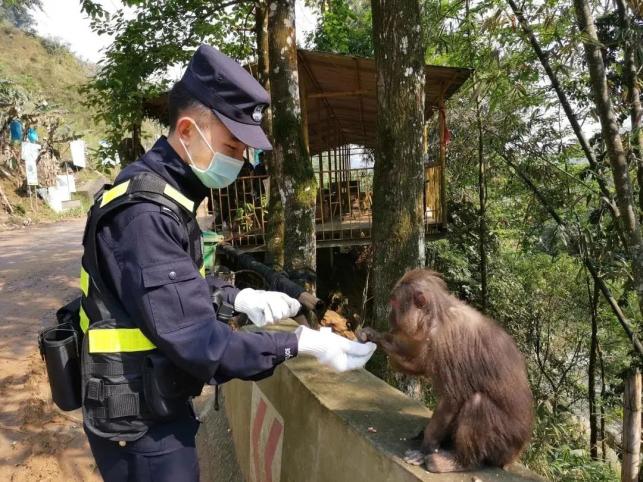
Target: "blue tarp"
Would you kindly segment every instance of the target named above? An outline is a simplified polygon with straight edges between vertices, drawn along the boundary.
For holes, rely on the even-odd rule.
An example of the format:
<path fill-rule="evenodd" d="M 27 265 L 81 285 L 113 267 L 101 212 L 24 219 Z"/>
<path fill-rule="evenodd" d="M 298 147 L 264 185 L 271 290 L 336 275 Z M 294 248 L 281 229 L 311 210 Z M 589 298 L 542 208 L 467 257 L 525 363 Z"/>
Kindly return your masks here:
<path fill-rule="evenodd" d="M 29 142 L 36 143 L 38 142 L 38 135 L 36 130 L 34 127 L 30 127 L 27 132 L 27 138 Z"/>
<path fill-rule="evenodd" d="M 10 124 L 10 131 L 11 141 L 21 142 L 23 137 L 23 124 L 17 119 L 13 119 Z"/>

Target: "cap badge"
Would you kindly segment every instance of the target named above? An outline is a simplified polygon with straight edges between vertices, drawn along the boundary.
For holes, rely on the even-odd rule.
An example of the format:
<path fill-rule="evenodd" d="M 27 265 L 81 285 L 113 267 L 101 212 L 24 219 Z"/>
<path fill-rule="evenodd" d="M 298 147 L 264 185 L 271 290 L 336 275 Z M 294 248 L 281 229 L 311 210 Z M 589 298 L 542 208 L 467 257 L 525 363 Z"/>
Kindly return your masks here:
<path fill-rule="evenodd" d="M 262 119 L 263 114 L 262 113 L 264 106 L 262 105 L 257 105 L 254 110 L 252 114 L 252 119 L 256 122 L 260 122 Z"/>

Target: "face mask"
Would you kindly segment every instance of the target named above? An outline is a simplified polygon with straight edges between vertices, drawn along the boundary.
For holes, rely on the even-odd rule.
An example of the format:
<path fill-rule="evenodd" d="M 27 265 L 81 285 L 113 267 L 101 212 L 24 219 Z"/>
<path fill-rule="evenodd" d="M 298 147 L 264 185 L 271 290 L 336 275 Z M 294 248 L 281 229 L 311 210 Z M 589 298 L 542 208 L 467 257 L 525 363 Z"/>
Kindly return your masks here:
<path fill-rule="evenodd" d="M 181 138 L 178 138 L 186 152 L 191 163 L 190 166 L 194 173 L 205 186 L 210 188 L 217 189 L 226 187 L 235 181 L 243 165 L 243 162 L 219 152 L 215 152 L 205 138 L 197 124 L 194 124 L 199 134 L 210 150 L 213 155 L 207 169 L 201 169 L 196 166 L 186 146 Z"/>

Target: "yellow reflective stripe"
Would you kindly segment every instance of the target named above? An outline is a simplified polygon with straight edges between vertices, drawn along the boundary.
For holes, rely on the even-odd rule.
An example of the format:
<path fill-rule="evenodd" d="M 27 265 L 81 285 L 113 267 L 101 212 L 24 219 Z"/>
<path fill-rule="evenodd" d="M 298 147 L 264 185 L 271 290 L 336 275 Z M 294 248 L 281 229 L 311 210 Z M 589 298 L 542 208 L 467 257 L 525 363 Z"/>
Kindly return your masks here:
<path fill-rule="evenodd" d="M 164 189 L 164 194 L 171 198 L 183 206 L 189 211 L 193 211 L 194 203 L 181 193 L 170 185 L 167 183 Z"/>
<path fill-rule="evenodd" d="M 89 343 L 89 353 L 109 353 L 147 351 L 156 348 L 154 344 L 137 328 L 105 328 L 103 329 L 91 329 L 88 331 Z"/>
<path fill-rule="evenodd" d="M 200 267 L 199 272 L 202 278 L 205 278 L 206 275 L 205 270 L 205 264 L 204 264 Z"/>
<path fill-rule="evenodd" d="M 80 319 L 80 327 L 83 333 L 86 333 L 89 326 L 89 319 L 81 304 L 79 313 Z"/>
<path fill-rule="evenodd" d="M 129 180 L 119 184 L 103 194 L 101 205 L 103 207 L 113 200 L 117 198 L 126 193 L 129 186 Z"/>
<path fill-rule="evenodd" d="M 170 185 L 166 184 L 163 193 L 180 204 L 188 210 L 193 212 L 194 202 L 189 199 L 176 189 Z M 103 207 L 115 199 L 126 193 L 128 189 L 130 181 L 128 180 L 103 193 L 101 207 Z"/>
<path fill-rule="evenodd" d="M 82 266 L 81 265 L 80 278 L 80 287 L 82 291 L 86 298 L 88 296 L 89 284 L 89 276 Z"/>

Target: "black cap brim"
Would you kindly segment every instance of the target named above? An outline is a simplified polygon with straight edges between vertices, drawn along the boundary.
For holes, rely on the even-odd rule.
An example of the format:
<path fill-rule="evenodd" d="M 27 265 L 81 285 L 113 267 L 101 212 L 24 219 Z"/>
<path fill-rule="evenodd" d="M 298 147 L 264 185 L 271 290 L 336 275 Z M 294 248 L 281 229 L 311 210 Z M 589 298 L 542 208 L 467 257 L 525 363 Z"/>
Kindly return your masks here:
<path fill-rule="evenodd" d="M 230 131 L 235 137 L 248 146 L 257 149 L 268 150 L 272 150 L 272 146 L 266 135 L 260 125 L 255 125 L 247 124 L 235 121 L 213 109 L 212 110 L 217 117 Z"/>

